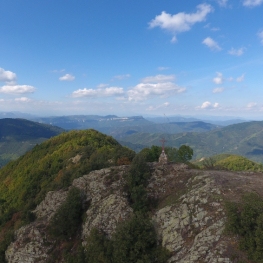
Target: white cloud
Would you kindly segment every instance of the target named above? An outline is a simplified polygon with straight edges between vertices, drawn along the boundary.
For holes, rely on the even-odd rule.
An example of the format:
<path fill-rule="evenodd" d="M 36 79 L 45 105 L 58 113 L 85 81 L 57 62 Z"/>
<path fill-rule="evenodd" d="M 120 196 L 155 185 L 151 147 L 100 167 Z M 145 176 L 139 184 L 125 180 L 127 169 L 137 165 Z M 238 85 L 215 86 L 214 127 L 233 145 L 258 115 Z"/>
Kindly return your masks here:
<path fill-rule="evenodd" d="M 219 5 L 223 7 L 227 6 L 227 4 L 228 0 L 219 0 L 217 1 Z"/>
<path fill-rule="evenodd" d="M 240 56 L 243 55 L 245 48 L 241 48 L 237 49 L 231 48 L 228 52 L 228 54 L 236 56 Z"/>
<path fill-rule="evenodd" d="M 106 88 L 106 87 L 110 85 L 108 84 L 106 84 L 102 83 L 98 85 L 97 88 L 102 89 L 102 88 Z"/>
<path fill-rule="evenodd" d="M 65 72 L 65 69 L 60 69 L 62 70 L 53 70 L 50 72 L 55 73 L 61 73 Z"/>
<path fill-rule="evenodd" d="M 168 67 L 158 67 L 158 70 L 161 71 L 168 70 L 170 68 Z"/>
<path fill-rule="evenodd" d="M 218 43 L 211 38 L 209 37 L 208 37 L 204 39 L 202 43 L 209 47 L 211 50 L 218 51 L 222 50 L 222 49 L 218 44 Z"/>
<path fill-rule="evenodd" d="M 171 40 L 171 43 L 176 43 L 177 41 L 177 40 L 176 36 L 173 36 Z"/>
<path fill-rule="evenodd" d="M 222 87 L 218 88 L 214 88 L 213 90 L 213 93 L 222 93 L 224 90 L 224 88 Z"/>
<path fill-rule="evenodd" d="M 253 7 L 261 5 L 263 2 L 263 0 L 244 0 L 243 3 L 243 5 L 249 7 Z"/>
<path fill-rule="evenodd" d="M 220 31 L 220 28 L 216 27 L 212 27 L 214 28 L 211 28 L 211 31 L 217 32 L 215 31 Z"/>
<path fill-rule="evenodd" d="M 73 81 L 75 78 L 76 77 L 70 74 L 66 74 L 58 79 L 61 81 Z"/>
<path fill-rule="evenodd" d="M 26 85 L 5 85 L 0 88 L 0 93 L 11 94 L 20 94 L 31 93 L 35 92 L 36 89 L 32 86 Z"/>
<path fill-rule="evenodd" d="M 16 81 L 16 74 L 10 71 L 7 71 L 2 68 L 0 68 L 0 81 L 3 81 L 8 83 L 12 83 Z"/>
<path fill-rule="evenodd" d="M 245 77 L 245 76 L 243 73 L 241 76 L 236 78 L 236 81 L 239 82 L 243 82 Z"/>
<path fill-rule="evenodd" d="M 124 93 L 123 88 L 115 87 L 110 87 L 106 88 L 90 89 L 83 88 L 85 89 L 79 89 L 75 91 L 72 93 L 72 97 L 76 97 L 74 98 L 81 97 L 96 97 L 101 96 L 105 97 L 123 95 Z"/>
<path fill-rule="evenodd" d="M 156 105 L 158 106 L 155 105 L 155 106 L 150 105 L 146 110 L 148 111 L 152 111 L 159 110 L 159 109 L 168 107 L 170 104 L 169 102 L 166 102 L 160 105 Z"/>
<path fill-rule="evenodd" d="M 16 98 L 15 101 L 22 102 L 27 102 L 32 101 L 28 98 L 26 97 L 22 97 L 20 98 Z"/>
<path fill-rule="evenodd" d="M 260 39 L 262 46 L 263 44 L 263 30 L 261 30 L 258 34 L 258 36 Z"/>
<path fill-rule="evenodd" d="M 219 107 L 219 103 L 216 103 L 212 104 L 211 102 L 207 101 L 205 102 L 201 105 L 202 106 L 198 108 L 205 109 L 211 109 L 218 108 Z"/>
<path fill-rule="evenodd" d="M 218 75 L 214 78 L 213 77 L 213 81 L 214 83 L 220 85 L 218 84 L 222 84 L 224 80 L 223 75 L 223 74 L 219 72 L 215 73 Z"/>
<path fill-rule="evenodd" d="M 189 31 L 194 24 L 200 22 L 205 21 L 207 15 L 213 11 L 213 9 L 211 5 L 205 4 L 201 4 L 197 6 L 197 11 L 194 13 L 187 14 L 187 13 L 182 12 L 172 15 L 164 11 L 159 15 L 157 15 L 154 19 L 149 22 L 149 27 L 152 28 L 159 27 L 166 30 L 170 31 L 174 36 L 172 40 L 172 42 L 176 42 L 176 35 L 181 32 Z"/>
<path fill-rule="evenodd" d="M 170 95 L 181 93 L 185 91 L 186 89 L 182 87 L 177 86 L 175 83 L 169 82 L 166 82 L 162 83 L 141 83 L 137 85 L 132 89 L 128 91 L 128 98 L 130 101 L 133 100 L 138 101 L 147 99 L 148 97 L 155 96 L 160 96 L 164 97 Z"/>
<path fill-rule="evenodd" d="M 252 109 L 256 107 L 257 105 L 257 103 L 255 102 L 251 102 L 247 104 L 247 108 L 250 109 Z"/>
<path fill-rule="evenodd" d="M 143 83 L 154 83 L 167 82 L 175 80 L 175 76 L 173 75 L 162 75 L 161 74 L 154 76 L 150 76 L 146 77 L 140 81 Z"/>
<path fill-rule="evenodd" d="M 121 80 L 126 79 L 131 77 L 131 75 L 129 74 L 123 74 L 125 75 L 120 75 L 114 76 L 112 80 L 116 80 L 114 79 Z"/>

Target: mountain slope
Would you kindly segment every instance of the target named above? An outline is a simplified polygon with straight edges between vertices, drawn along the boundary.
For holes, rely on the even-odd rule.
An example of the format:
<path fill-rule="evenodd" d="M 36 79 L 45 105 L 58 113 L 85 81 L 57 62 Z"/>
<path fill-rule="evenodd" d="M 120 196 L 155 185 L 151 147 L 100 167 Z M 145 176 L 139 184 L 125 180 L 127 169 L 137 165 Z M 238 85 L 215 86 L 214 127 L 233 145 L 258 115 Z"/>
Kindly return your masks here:
<path fill-rule="evenodd" d="M 157 261 L 144 260 L 138 261 L 133 259 L 145 253 L 146 249 L 153 246 L 154 235 L 147 239 L 139 240 L 135 238 L 140 235 L 145 237 L 149 230 L 139 228 L 139 222 L 133 220 L 134 212 L 128 200 L 125 185 L 125 177 L 128 167 L 122 166 L 94 171 L 74 180 L 72 186 L 82 193 L 83 198 L 82 203 L 89 201 L 89 204 L 84 211 L 83 220 L 78 226 L 78 233 L 74 238 L 61 241 L 49 236 L 47 230 L 57 212 L 70 203 L 67 199 L 72 190 L 50 192 L 34 211 L 36 220 L 18 230 L 14 241 L 9 243 L 6 255 L 7 263 L 34 262 L 99 262 L 101 258 L 105 262 L 161 262 L 182 263 L 189 262 L 193 263 L 226 262 L 230 263 L 241 262 L 253 263 L 244 252 L 239 251 L 238 246 L 239 236 L 229 236 L 224 233 L 226 218 L 225 200 L 232 200 L 239 201 L 243 193 L 252 191 L 262 197 L 263 174 L 244 174 L 222 171 L 212 171 L 192 170 L 181 164 L 160 165 L 151 163 L 151 176 L 147 184 L 147 194 L 156 205 L 147 213 L 156 228 L 159 243 L 169 252 L 168 256 L 169 260 Z M 118 252 L 122 254 L 122 260 L 110 260 L 112 251 L 114 257 Z M 92 258 L 85 258 L 86 253 L 91 254 Z M 62 219 L 58 225 L 62 227 L 64 223 Z M 245 219 L 249 221 L 249 214 Z"/>
<path fill-rule="evenodd" d="M 131 150 L 123 147 L 111 137 L 102 134 L 94 130 L 87 130 L 83 131 L 73 131 L 56 136 L 36 146 L 30 151 L 16 160 L 8 164 L 0 170 L 0 199 L 6 200 L 9 207 L 19 210 L 30 200 L 38 202 L 47 190 L 66 187 L 76 177 L 86 172 L 97 169 L 110 166 L 115 165 L 119 162 L 128 162 L 133 158 L 134 154 Z"/>
<path fill-rule="evenodd" d="M 170 134 L 164 133 L 160 134 L 152 133 L 139 133 L 128 136 L 121 140 L 135 144 L 140 144 L 148 146 L 155 145 L 160 145 L 160 139 L 164 137 L 167 140 L 166 145 L 173 147 L 178 147 L 183 144 L 186 144 L 190 146 L 194 149 L 194 157 L 196 159 L 222 153 L 230 153 L 244 156 L 257 162 L 263 162 L 263 121 L 254 121 L 252 122 L 248 122 L 232 125 L 204 133 L 194 133 L 192 132 L 188 133 Z"/>
<path fill-rule="evenodd" d="M 57 135 L 64 131 L 63 129 L 46 124 L 42 124 L 30 121 L 23 119 L 16 119 L 7 118 L 3 119 L 0 119 L 0 167 L 5 164 L 9 161 L 17 158 L 33 147 L 37 144 L 42 142 L 49 138 Z"/>
<path fill-rule="evenodd" d="M 87 130 L 83 131 L 73 131 L 56 136 L 38 145 L 16 160 L 9 163 L 0 170 L 0 263 L 2 253 L 7 241 L 7 236 L 20 225 L 31 220 L 32 216 L 31 210 L 43 200 L 48 191 L 66 189 L 71 183 L 76 178 L 91 171 L 115 165 L 128 164 L 134 158 L 134 152 L 122 146 L 115 140 L 111 137 L 102 134 L 94 130 Z"/>

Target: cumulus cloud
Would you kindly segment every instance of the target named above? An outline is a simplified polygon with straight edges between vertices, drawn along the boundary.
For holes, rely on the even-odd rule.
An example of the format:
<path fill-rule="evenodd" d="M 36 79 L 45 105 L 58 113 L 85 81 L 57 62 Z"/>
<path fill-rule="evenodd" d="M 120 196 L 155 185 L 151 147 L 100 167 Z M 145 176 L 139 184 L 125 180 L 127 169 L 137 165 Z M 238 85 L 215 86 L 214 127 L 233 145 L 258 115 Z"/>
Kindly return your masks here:
<path fill-rule="evenodd" d="M 123 75 L 117 75 L 112 78 L 112 80 L 121 80 L 126 79 L 131 77 L 131 75 L 129 74 L 125 74 Z"/>
<path fill-rule="evenodd" d="M 227 6 L 227 4 L 228 0 L 219 0 L 217 1 L 219 5 L 223 7 Z"/>
<path fill-rule="evenodd" d="M 261 5 L 263 2 L 263 0 L 244 0 L 243 3 L 243 5 L 249 7 L 253 7 Z"/>
<path fill-rule="evenodd" d="M 224 90 L 224 88 L 222 87 L 218 88 L 214 88 L 213 90 L 213 93 L 222 93 Z"/>
<path fill-rule="evenodd" d="M 140 81 L 142 81 L 142 83 L 154 83 L 167 82 L 175 80 L 175 76 L 173 75 L 162 75 L 161 74 L 154 76 L 150 76 L 146 77 Z"/>
<path fill-rule="evenodd" d="M 28 98 L 26 97 L 22 97 L 20 98 L 16 98 L 15 101 L 22 102 L 27 102 L 32 101 Z"/>
<path fill-rule="evenodd" d="M 76 77 L 70 74 L 66 74 L 58 79 L 61 81 L 73 81 L 75 78 Z"/>
<path fill-rule="evenodd" d="M 260 39 L 262 46 L 263 44 L 263 30 L 261 30 L 258 34 L 258 36 Z"/>
<path fill-rule="evenodd" d="M 203 103 L 200 108 L 203 109 L 214 109 L 219 107 L 219 103 L 216 103 L 212 104 L 211 102 L 207 101 Z"/>
<path fill-rule="evenodd" d="M 176 36 L 177 34 L 182 32 L 189 31 L 194 24 L 200 22 L 205 21 L 208 14 L 212 12 L 213 10 L 212 6 L 208 4 L 201 4 L 197 6 L 197 11 L 194 13 L 186 13 L 182 12 L 172 15 L 164 11 L 159 15 L 157 15 L 154 19 L 149 22 L 149 27 L 152 28 L 159 27 L 162 29 L 167 30 L 173 34 L 174 34 L 174 36 L 172 40 L 172 42 L 176 42 Z"/>
<path fill-rule="evenodd" d="M 211 38 L 209 37 L 208 37 L 204 39 L 202 43 L 208 47 L 212 50 L 215 51 L 219 51 L 223 49 L 218 45 L 218 43 Z"/>
<path fill-rule="evenodd" d="M 250 109 L 254 108 L 258 105 L 257 104 L 256 102 L 251 102 L 247 104 L 247 108 Z"/>
<path fill-rule="evenodd" d="M 16 81 L 16 74 L 10 71 L 7 71 L 2 68 L 0 68 L 0 81 L 3 81 L 8 83 L 12 83 Z"/>
<path fill-rule="evenodd" d="M 128 98 L 130 101 L 135 100 L 135 101 L 144 100 L 152 96 L 160 96 L 164 97 L 167 96 L 181 93 L 185 91 L 186 89 L 182 87 L 177 86 L 175 83 L 169 82 L 165 82 L 163 83 L 141 83 L 135 86 L 135 87 L 128 91 Z"/>
<path fill-rule="evenodd" d="M 5 85 L 0 88 L 0 93 L 11 94 L 22 94 L 31 93 L 35 92 L 36 89 L 32 86 L 26 85 Z"/>
<path fill-rule="evenodd" d="M 223 75 L 223 74 L 219 72 L 215 73 L 218 75 L 214 78 L 213 77 L 213 82 L 218 85 L 223 83 L 224 80 Z"/>
<path fill-rule="evenodd" d="M 231 48 L 228 52 L 228 54 L 236 56 L 240 56 L 244 54 L 244 52 L 245 48 L 241 48 L 237 49 Z"/>
<path fill-rule="evenodd" d="M 241 76 L 236 78 L 236 81 L 239 82 L 243 82 L 245 77 L 245 76 L 243 73 Z"/>
<path fill-rule="evenodd" d="M 123 88 L 117 87 L 109 87 L 107 88 L 89 89 L 86 88 L 77 90 L 72 93 L 72 97 L 78 98 L 81 97 L 100 97 L 98 96 L 106 97 L 123 95 L 124 93 Z"/>

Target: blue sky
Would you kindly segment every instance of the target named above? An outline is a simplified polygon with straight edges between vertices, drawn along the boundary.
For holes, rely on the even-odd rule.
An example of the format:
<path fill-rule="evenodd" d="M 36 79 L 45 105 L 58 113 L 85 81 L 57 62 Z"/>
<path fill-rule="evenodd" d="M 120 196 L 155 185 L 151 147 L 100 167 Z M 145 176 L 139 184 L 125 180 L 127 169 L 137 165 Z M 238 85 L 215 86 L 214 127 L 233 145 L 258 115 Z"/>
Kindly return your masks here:
<path fill-rule="evenodd" d="M 38 115 L 115 114 L 120 116 L 143 115 L 202 115 L 235 116 L 258 119 L 262 119 L 263 103 L 263 0 L 208 0 L 204 2 L 195 0 L 188 1 L 164 0 L 49 0 L 0 0 L 0 111 L 19 111 Z"/>

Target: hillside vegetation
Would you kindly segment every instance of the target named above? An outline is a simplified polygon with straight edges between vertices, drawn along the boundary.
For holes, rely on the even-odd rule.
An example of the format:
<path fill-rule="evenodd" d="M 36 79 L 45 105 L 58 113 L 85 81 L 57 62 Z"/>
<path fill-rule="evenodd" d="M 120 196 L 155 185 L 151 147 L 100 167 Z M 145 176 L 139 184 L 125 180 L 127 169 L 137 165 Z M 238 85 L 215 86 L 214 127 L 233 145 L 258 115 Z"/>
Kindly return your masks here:
<path fill-rule="evenodd" d="M 227 154 L 222 154 L 218 155 L 215 155 L 210 157 L 204 158 L 198 161 L 193 162 L 198 165 L 202 168 L 211 169 L 221 169 L 232 171 L 246 171 L 263 172 L 263 165 L 259 163 L 254 162 L 242 156 Z"/>
<path fill-rule="evenodd" d="M 192 132 L 175 134 L 161 133 L 138 133 L 122 138 L 122 141 L 128 142 L 134 144 L 140 144 L 147 147 L 153 145 L 160 145 L 161 138 L 166 138 L 166 145 L 173 147 L 179 147 L 184 144 L 189 145 L 194 151 L 194 159 L 200 159 L 203 157 L 207 157 L 218 154 L 225 153 L 240 155 L 257 162 L 263 162 L 263 121 L 254 121 L 252 122 L 248 122 L 231 125 L 218 129 L 203 133 L 196 133 Z"/>
<path fill-rule="evenodd" d="M 135 153 L 127 148 L 123 147 L 115 140 L 111 137 L 102 134 L 94 130 L 87 130 L 83 131 L 73 131 L 59 135 L 48 140 L 37 146 L 18 159 L 9 163 L 0 170 L 0 203 L 1 207 L 0 214 L 0 228 L 1 234 L 0 243 L 12 229 L 25 222 L 32 219 L 32 215 L 29 211 L 42 201 L 48 191 L 62 189 L 68 187 L 71 183 L 73 179 L 94 170 L 115 165 L 129 164 L 134 157 Z"/>
<path fill-rule="evenodd" d="M 45 124 L 41 124 L 23 119 L 16 119 L 6 118 L 4 119 L 0 119 L 0 167 L 4 165 L 11 160 L 15 160 L 26 152 L 31 149 L 36 145 L 46 140 L 63 132 L 62 128 L 57 127 Z"/>

